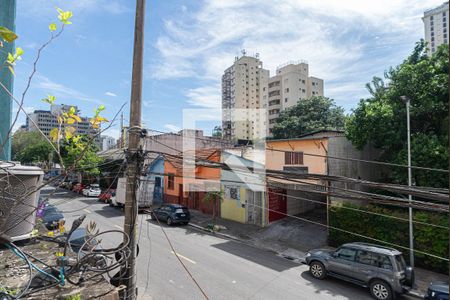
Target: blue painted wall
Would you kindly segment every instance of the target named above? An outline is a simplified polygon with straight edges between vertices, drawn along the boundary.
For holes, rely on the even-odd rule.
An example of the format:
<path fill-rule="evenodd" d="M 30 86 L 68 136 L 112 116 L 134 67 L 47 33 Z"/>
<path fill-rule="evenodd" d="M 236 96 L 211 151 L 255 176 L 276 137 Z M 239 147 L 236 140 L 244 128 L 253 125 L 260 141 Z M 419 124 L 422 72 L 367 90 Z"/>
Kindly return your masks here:
<path fill-rule="evenodd" d="M 154 173 L 164 174 L 164 158 L 161 156 L 159 156 L 151 163 L 147 170 L 147 179 L 151 182 L 155 182 L 155 185 L 153 195 L 153 205 L 162 203 L 164 191 L 164 176 L 155 174 Z M 160 184 L 159 188 L 156 183 L 159 181 Z"/>
<path fill-rule="evenodd" d="M 11 125 L 12 105 L 12 99 L 1 86 L 0 89 L 0 160 L 11 160 L 11 140 L 8 139 L 4 147 L 2 147 Z M 13 92 L 13 77 L 9 70 L 4 65 L 8 52 L 14 53 L 14 43 L 3 42 L 3 46 L 0 50 L 0 79 L 3 85 L 11 92 Z M 0 26 L 4 26 L 11 30 L 15 31 L 16 0 L 0 0 Z"/>

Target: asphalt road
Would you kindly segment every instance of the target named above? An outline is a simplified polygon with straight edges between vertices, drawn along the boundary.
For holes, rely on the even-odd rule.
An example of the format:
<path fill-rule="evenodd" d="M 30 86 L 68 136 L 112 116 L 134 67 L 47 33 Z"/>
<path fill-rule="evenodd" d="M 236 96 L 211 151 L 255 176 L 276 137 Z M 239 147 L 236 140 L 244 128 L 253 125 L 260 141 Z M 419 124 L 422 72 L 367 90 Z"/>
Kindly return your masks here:
<path fill-rule="evenodd" d="M 169 227 L 162 225 L 181 259 L 210 299 L 303 299 L 307 300 L 336 299 L 355 299 L 360 300 L 371 299 L 368 290 L 336 279 L 314 280 L 307 271 L 307 267 L 277 256 L 273 253 L 255 248 L 241 243 L 224 239 L 206 234 L 189 226 L 179 226 Z M 160 226 L 147 215 L 141 214 L 138 220 L 139 227 L 138 231 L 140 251 L 137 263 L 138 277 L 139 299 L 203 299 L 200 291 L 172 252 Z M 110 207 L 94 198 L 81 197 L 61 189 L 52 199 L 65 214 L 68 228 L 74 218 L 82 214 L 87 214 L 86 224 L 90 221 L 95 221 L 99 230 L 122 229 L 124 218 L 122 209 Z M 122 239 L 118 234 L 112 234 L 102 237 L 102 242 L 113 246 Z M 409 297 L 401 297 L 398 299 L 409 299 Z"/>

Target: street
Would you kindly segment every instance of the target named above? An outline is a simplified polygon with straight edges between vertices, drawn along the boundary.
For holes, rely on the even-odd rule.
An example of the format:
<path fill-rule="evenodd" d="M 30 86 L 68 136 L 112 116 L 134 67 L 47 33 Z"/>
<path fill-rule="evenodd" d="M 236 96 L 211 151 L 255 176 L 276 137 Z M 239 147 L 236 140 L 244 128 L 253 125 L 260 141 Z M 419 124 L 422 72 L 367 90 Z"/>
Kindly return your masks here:
<path fill-rule="evenodd" d="M 337 279 L 328 278 L 322 281 L 314 280 L 307 271 L 308 267 L 277 256 L 273 253 L 255 248 L 241 243 L 211 236 L 189 226 L 178 226 L 170 227 L 162 225 L 180 258 L 210 299 L 359 299 L 371 299 L 368 290 Z M 137 260 L 139 299 L 202 299 L 201 293 L 173 253 L 159 225 L 154 221 L 150 220 L 148 215 L 140 214 L 138 221 L 138 232 L 140 252 Z M 87 215 L 84 225 L 91 221 L 95 221 L 100 231 L 123 228 L 124 217 L 121 209 L 108 206 L 94 198 L 82 197 L 66 190 L 61 190 L 51 199 L 51 203 L 56 203 L 66 218 L 66 228 L 69 229 L 73 220 L 81 214 Z M 102 237 L 102 242 L 112 246 L 121 239 L 120 235 L 113 234 Z M 398 299 L 411 299 L 404 296 Z"/>

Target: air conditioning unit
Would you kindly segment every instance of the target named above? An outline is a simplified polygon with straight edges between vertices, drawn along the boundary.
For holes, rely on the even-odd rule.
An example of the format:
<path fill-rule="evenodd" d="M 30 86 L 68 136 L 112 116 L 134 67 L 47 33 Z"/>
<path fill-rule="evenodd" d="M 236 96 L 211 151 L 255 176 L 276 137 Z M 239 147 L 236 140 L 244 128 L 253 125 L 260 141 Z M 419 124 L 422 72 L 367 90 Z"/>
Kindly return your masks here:
<path fill-rule="evenodd" d="M 29 239 L 36 223 L 36 209 L 40 192 L 35 190 L 42 184 L 44 173 L 41 168 L 32 166 L 24 166 L 14 162 L 0 162 L 0 234 L 8 237 L 14 241 Z"/>

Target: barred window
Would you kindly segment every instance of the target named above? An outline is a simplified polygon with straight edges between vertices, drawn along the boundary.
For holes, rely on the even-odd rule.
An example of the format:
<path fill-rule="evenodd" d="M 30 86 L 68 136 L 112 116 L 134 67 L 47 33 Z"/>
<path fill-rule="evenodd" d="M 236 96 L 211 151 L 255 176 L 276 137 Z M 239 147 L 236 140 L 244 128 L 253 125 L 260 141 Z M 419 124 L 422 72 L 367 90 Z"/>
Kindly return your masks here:
<path fill-rule="evenodd" d="M 303 152 L 285 152 L 285 164 L 288 165 L 302 165 L 303 163 Z"/>

